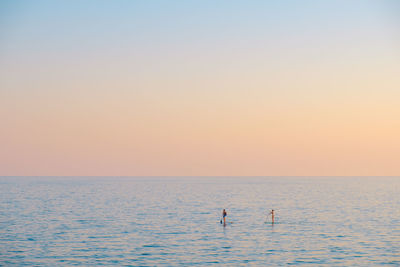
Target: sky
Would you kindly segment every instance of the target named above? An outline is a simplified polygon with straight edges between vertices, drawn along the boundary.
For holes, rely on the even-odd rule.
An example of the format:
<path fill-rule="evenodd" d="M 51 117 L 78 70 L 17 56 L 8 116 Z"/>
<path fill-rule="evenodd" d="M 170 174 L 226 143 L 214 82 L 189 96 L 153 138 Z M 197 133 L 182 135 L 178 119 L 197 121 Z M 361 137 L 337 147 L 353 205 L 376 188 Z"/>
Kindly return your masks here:
<path fill-rule="evenodd" d="M 400 175 L 400 3 L 394 0 L 314 1 L 97 1 L 0 1 L 0 176 L 38 176 L 42 175 L 79 176 L 332 176 L 359 176 Z"/>

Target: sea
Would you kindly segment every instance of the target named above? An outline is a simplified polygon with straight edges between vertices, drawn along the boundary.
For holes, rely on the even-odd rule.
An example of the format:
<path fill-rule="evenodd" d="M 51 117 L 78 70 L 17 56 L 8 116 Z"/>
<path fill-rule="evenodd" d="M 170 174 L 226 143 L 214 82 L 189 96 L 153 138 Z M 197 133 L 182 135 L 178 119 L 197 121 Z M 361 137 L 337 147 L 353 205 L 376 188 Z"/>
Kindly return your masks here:
<path fill-rule="evenodd" d="M 193 266 L 288 266 L 378 266 L 385 265 L 400 266 L 400 177 L 0 177 L 0 266 Z M 222 209 L 227 210 L 226 225 L 221 224 Z M 269 211 L 275 210 L 275 223 L 271 223 Z"/>

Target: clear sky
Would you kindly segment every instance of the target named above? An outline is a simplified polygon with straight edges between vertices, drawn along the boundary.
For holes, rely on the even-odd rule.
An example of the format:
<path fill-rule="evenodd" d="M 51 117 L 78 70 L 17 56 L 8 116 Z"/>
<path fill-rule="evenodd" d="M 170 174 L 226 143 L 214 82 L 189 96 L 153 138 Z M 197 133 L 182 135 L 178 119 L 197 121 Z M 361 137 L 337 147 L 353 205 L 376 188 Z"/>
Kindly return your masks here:
<path fill-rule="evenodd" d="M 0 1 L 0 175 L 298 175 L 400 175 L 400 5 L 398 1 L 243 1 L 4 1 Z"/>

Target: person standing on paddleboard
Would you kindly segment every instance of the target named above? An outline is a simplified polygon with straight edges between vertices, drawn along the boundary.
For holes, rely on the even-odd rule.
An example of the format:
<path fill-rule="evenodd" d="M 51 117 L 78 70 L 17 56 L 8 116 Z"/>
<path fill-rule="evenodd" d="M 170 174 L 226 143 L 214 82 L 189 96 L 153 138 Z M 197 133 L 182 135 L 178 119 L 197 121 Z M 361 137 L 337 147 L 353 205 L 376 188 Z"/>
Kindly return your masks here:
<path fill-rule="evenodd" d="M 227 213 L 225 209 L 224 208 L 222 213 L 224 225 L 226 225 L 226 219 Z"/>
<path fill-rule="evenodd" d="M 270 216 L 271 214 L 272 222 L 273 224 L 274 222 L 274 210 L 272 209 L 269 214 Z"/>

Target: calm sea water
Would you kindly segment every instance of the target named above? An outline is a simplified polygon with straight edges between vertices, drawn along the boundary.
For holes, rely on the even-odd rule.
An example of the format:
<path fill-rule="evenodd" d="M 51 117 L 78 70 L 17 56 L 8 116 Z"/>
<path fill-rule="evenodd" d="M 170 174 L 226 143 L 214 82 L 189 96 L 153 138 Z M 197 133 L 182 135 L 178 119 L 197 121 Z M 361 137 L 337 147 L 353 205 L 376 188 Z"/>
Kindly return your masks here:
<path fill-rule="evenodd" d="M 165 177 L 153 178 L 123 177 L 0 177 L 0 265 L 9 266 L 111 265 L 152 266 L 200 265 L 205 266 L 220 264 L 228 266 L 249 265 L 259 266 L 270 265 L 366 266 L 389 264 L 400 267 L 400 177 L 266 177 L 242 177 L 238 178 L 206 177 Z M 276 222 L 273 226 L 267 219 L 268 209 L 276 209 Z M 228 213 L 228 223 L 226 227 L 220 224 L 221 212 L 224 207 Z"/>

